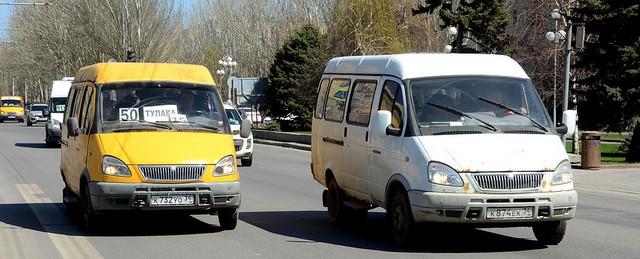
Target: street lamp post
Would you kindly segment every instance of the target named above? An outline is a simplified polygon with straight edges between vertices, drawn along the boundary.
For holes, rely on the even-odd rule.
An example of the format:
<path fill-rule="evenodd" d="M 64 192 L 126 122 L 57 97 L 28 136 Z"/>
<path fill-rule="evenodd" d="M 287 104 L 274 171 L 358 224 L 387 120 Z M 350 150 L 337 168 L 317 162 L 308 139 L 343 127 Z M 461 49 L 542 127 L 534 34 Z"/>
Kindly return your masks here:
<path fill-rule="evenodd" d="M 219 77 L 221 81 L 224 76 L 227 75 L 227 78 L 231 77 L 237 66 L 237 62 L 233 60 L 234 59 L 230 56 L 226 56 L 219 60 L 218 63 L 221 67 L 221 69 L 217 70 L 216 73 Z M 226 89 L 228 93 L 227 96 L 227 101 L 231 101 L 235 104 L 233 105 L 237 105 L 236 100 L 232 100 L 233 93 L 233 89 L 229 89 L 229 85 L 227 84 L 225 89 Z"/>
<path fill-rule="evenodd" d="M 547 32 L 545 36 L 547 40 L 554 43 L 554 51 L 553 49 L 554 57 L 554 63 L 553 84 L 553 121 L 554 125 L 557 125 L 557 51 L 560 40 L 562 40 L 566 34 L 563 30 L 558 30 L 558 22 L 562 17 L 558 9 L 554 9 L 551 13 L 551 17 L 554 21 L 554 31 Z"/>

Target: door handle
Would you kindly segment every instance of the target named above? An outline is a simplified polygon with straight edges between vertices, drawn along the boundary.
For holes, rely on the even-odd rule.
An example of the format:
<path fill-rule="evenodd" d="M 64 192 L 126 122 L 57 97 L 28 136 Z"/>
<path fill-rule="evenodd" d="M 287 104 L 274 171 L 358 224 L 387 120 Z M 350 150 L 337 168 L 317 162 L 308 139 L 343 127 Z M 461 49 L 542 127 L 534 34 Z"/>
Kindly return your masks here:
<path fill-rule="evenodd" d="M 346 139 L 347 135 L 347 127 L 344 128 L 344 133 L 343 134 Z"/>
<path fill-rule="evenodd" d="M 375 154 L 380 155 L 382 152 L 380 150 L 374 149 L 371 151 Z"/>

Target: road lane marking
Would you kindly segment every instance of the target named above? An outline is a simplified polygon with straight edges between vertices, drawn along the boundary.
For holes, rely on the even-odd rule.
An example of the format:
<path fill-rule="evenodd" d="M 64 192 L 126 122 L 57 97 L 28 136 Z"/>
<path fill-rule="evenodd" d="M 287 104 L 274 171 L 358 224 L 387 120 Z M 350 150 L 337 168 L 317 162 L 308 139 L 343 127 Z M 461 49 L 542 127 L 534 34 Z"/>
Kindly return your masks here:
<path fill-rule="evenodd" d="M 66 217 L 52 201 L 44 195 L 43 191 L 35 184 L 16 184 L 16 187 L 22 195 L 25 200 L 30 206 L 32 210 L 38 219 L 62 258 L 68 259 L 83 258 L 103 258 L 91 243 L 70 223 Z"/>

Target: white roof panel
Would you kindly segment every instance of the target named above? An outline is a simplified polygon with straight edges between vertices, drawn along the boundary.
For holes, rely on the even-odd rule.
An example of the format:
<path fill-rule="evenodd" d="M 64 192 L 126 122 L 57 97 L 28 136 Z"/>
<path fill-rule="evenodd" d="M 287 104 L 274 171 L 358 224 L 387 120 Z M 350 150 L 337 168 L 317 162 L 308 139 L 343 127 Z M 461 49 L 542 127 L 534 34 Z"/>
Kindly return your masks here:
<path fill-rule="evenodd" d="M 442 76 L 482 75 L 521 78 L 529 78 L 525 72 L 516 61 L 507 56 L 500 55 L 480 54 L 398 54 L 394 55 L 364 56 L 352 56 L 335 58 L 329 61 L 325 68 L 325 73 L 342 74 L 354 74 L 389 75 L 405 79 Z"/>

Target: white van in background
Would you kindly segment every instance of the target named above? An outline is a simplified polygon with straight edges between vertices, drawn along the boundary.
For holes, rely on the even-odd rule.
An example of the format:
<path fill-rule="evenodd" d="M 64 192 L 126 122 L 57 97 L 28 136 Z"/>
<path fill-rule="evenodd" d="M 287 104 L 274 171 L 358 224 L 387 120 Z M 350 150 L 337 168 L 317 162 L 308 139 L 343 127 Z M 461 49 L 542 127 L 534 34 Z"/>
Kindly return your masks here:
<path fill-rule="evenodd" d="M 234 145 L 236 152 L 236 157 L 241 160 L 242 166 L 249 167 L 252 165 L 253 157 L 253 136 L 252 132 L 248 138 L 242 138 L 240 134 L 240 128 L 243 118 L 248 116 L 244 116 L 233 106 L 225 102 L 224 108 L 228 118 L 232 132 L 234 141 Z"/>
<path fill-rule="evenodd" d="M 327 187 L 322 197 L 332 223 L 340 223 L 346 220 L 365 220 L 368 209 L 379 207 L 386 209 L 394 241 L 406 245 L 416 234 L 435 237 L 439 233 L 417 233 L 416 222 L 432 222 L 470 224 L 480 227 L 530 226 L 541 244 L 559 244 L 565 233 L 566 221 L 574 217 L 578 198 L 574 189 L 571 165 L 558 134 L 565 134 L 570 126 L 554 127 L 530 79 L 517 62 L 507 56 L 475 54 L 403 54 L 386 56 L 360 56 L 336 58 L 328 62 L 320 82 L 312 127 L 312 173 L 315 180 Z"/>
<path fill-rule="evenodd" d="M 49 108 L 45 115 L 48 117 L 45 127 L 45 141 L 48 146 L 54 146 L 59 144 L 61 133 L 61 125 L 66 107 L 67 99 L 70 87 L 74 78 L 72 77 L 65 77 L 61 80 L 53 81 L 49 102 Z"/>

